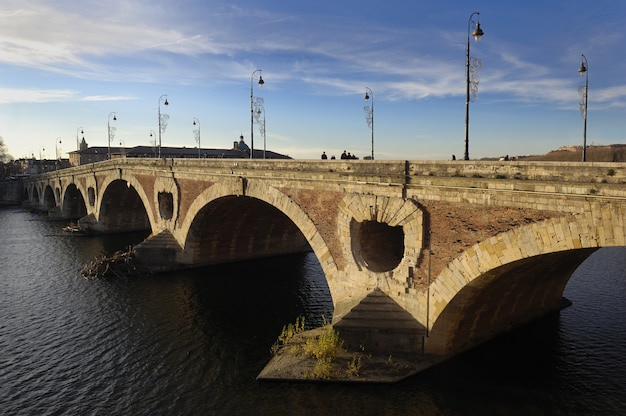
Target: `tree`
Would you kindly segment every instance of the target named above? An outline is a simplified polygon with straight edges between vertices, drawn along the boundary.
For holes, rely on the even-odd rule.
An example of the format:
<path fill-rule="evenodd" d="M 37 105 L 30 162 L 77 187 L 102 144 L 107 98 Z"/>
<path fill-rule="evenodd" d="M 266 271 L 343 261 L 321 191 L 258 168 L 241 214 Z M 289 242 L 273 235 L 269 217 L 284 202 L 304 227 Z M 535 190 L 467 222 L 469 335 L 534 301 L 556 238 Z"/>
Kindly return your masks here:
<path fill-rule="evenodd" d="M 11 167 L 8 165 L 13 165 L 12 160 L 13 162 L 13 157 L 8 153 L 8 149 L 4 142 L 3 138 L 0 136 L 0 178 L 5 178 L 3 177 L 9 176 L 7 174 Z"/>
<path fill-rule="evenodd" d="M 13 160 L 13 157 L 9 154 L 8 149 L 8 147 L 4 144 L 4 140 L 1 136 L 0 139 L 0 163 L 7 163 Z"/>

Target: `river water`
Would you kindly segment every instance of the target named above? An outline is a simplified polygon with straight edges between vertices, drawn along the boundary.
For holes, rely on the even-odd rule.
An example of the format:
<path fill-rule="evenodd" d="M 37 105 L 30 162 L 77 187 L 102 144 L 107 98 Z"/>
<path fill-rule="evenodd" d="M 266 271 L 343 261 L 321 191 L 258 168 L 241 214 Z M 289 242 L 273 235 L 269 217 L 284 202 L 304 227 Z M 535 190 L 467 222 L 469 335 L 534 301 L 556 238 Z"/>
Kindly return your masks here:
<path fill-rule="evenodd" d="M 97 257 L 143 240 L 144 234 L 88 237 L 58 236 L 64 223 L 49 221 L 46 217 L 17 208 L 1 208 L 0 217 L 0 415 L 466 415 L 626 415 L 626 248 L 602 248 L 581 265 L 564 292 L 574 305 L 395 385 L 278 382 L 260 382 L 254 379 L 269 360 L 269 349 L 285 324 L 304 314 L 310 326 L 320 326 L 322 314 L 331 317 L 332 305 L 321 269 L 312 253 L 138 278 L 87 280 L 78 273 L 82 266 Z"/>

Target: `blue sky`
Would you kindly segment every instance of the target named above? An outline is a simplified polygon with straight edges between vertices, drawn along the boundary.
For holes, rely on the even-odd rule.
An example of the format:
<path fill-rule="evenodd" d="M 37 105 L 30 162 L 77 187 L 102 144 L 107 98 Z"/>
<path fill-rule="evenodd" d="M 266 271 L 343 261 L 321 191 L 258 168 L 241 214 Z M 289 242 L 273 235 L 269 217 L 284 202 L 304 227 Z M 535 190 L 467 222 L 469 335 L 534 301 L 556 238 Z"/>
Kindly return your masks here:
<path fill-rule="evenodd" d="M 254 95 L 264 98 L 267 148 L 296 158 L 317 159 L 322 151 L 338 157 L 343 149 L 362 157 L 371 153 L 371 132 L 365 120 L 365 86 L 374 94 L 375 159 L 449 159 L 453 154 L 462 159 L 464 148 L 465 98 L 465 56 L 469 15 L 477 11 L 485 34 L 479 43 L 471 41 L 471 55 L 482 59 L 477 100 L 470 104 L 470 157 L 542 154 L 564 145 L 582 144 L 583 122 L 579 109 L 578 86 L 585 84 L 577 71 L 584 53 L 588 60 L 589 76 L 588 144 L 626 143 L 626 1 L 547 0 L 518 2 L 501 1 L 344 0 L 308 2 L 288 0 L 245 1 L 231 0 L 109 0 L 0 0 L 0 134 L 13 157 L 54 157 L 57 149 L 65 156 L 75 148 L 79 127 L 90 146 L 107 146 L 109 113 L 116 112 L 114 145 L 150 145 L 150 131 L 157 132 L 159 97 L 166 94 L 170 106 L 161 108 L 170 118 L 161 145 L 195 147 L 193 118 L 200 120 L 201 147 L 225 148 L 242 134 L 249 144 L 251 73 L 260 68 L 265 83 L 262 89 L 255 84 Z M 254 148 L 263 148 L 263 139 L 255 125 Z"/>

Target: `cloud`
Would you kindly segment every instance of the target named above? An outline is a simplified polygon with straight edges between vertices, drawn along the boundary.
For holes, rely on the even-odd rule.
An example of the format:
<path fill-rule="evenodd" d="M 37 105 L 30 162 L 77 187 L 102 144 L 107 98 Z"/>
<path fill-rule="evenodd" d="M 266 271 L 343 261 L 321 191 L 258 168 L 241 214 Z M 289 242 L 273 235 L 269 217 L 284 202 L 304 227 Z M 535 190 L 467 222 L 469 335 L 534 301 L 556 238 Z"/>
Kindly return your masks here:
<path fill-rule="evenodd" d="M 424 23 L 414 26 L 398 25 L 370 20 L 364 22 L 359 15 L 300 14 L 266 9 L 261 5 L 246 7 L 216 2 L 197 2 L 190 7 L 180 7 L 173 2 L 138 0 L 134 1 L 114 0 L 107 2 L 84 0 L 69 9 L 44 0 L 7 0 L 0 11 L 0 64 L 59 74 L 69 77 L 95 81 L 192 84 L 201 82 L 215 84 L 249 79 L 250 73 L 260 65 L 272 67 L 272 79 L 291 85 L 309 85 L 312 93 L 343 95 L 362 91 L 365 84 L 375 87 L 378 98 L 393 101 L 451 97 L 465 94 L 464 54 L 464 34 Z M 563 77 L 552 68 L 553 60 L 539 63 L 529 58 L 531 48 L 522 48 L 512 40 L 508 44 L 495 39 L 477 49 L 484 57 L 479 94 L 489 94 L 495 99 L 526 103 L 541 102 L 566 107 L 577 101 L 576 80 Z M 126 100 L 134 97 L 98 96 L 81 97 L 77 91 L 35 88 L 13 91 L 13 98 L 1 98 L 8 102 L 65 99 L 78 99 L 86 101 Z M 595 99 L 607 106 L 625 106 L 626 100 L 622 85 L 594 93 Z M 623 36 L 614 34 L 610 38 L 614 44 Z"/>
<path fill-rule="evenodd" d="M 69 90 L 58 90 L 36 89 L 0 88 L 0 104 L 25 103 L 38 103 L 75 100 L 78 95 L 77 91 Z"/>
<path fill-rule="evenodd" d="M 134 100 L 138 99 L 136 97 L 126 96 L 106 96 L 98 95 L 96 96 L 86 96 L 80 99 L 80 101 L 89 101 L 93 102 L 98 101 L 123 101 Z"/>
<path fill-rule="evenodd" d="M 130 96 L 106 96 L 102 95 L 96 96 L 86 96 L 82 97 L 78 91 L 62 89 L 46 89 L 24 88 L 0 88 L 0 104 L 35 103 L 57 102 L 80 101 L 114 101 L 133 100 L 137 98 Z"/>

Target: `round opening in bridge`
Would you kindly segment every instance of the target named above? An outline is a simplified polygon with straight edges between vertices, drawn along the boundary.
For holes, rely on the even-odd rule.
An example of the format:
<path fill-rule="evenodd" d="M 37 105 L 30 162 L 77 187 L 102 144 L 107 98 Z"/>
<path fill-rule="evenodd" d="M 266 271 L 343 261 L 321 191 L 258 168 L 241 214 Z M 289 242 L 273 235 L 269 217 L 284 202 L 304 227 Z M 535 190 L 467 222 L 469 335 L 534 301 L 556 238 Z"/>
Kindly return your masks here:
<path fill-rule="evenodd" d="M 399 226 L 389 226 L 388 224 L 375 221 L 367 221 L 359 222 L 353 221 L 353 229 L 352 236 L 358 240 L 352 243 L 357 243 L 359 250 L 354 251 L 360 253 L 368 269 L 377 272 L 384 272 L 392 270 L 400 264 L 404 254 L 404 234 L 403 227 Z"/>
<path fill-rule="evenodd" d="M 161 218 L 165 220 L 170 220 L 173 216 L 174 205 L 173 201 L 173 197 L 172 193 L 166 192 L 159 192 L 158 195 L 159 210 Z"/>

